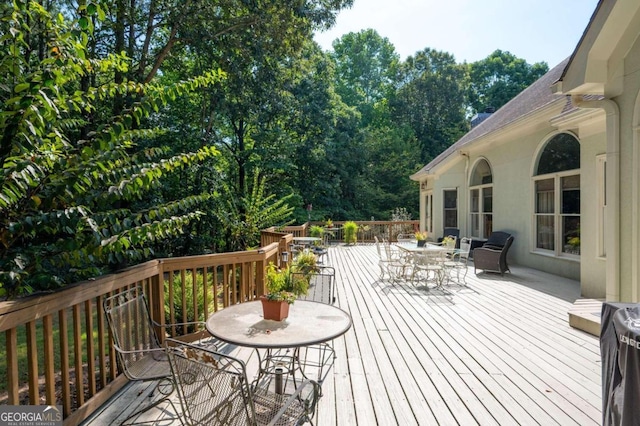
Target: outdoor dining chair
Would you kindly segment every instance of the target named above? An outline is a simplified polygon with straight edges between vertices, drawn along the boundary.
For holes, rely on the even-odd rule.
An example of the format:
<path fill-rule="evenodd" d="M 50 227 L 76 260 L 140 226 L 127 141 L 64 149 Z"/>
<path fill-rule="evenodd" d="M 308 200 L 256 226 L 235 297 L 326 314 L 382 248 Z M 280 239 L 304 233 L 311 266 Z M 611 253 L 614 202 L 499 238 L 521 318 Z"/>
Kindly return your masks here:
<path fill-rule="evenodd" d="M 183 424 L 194 425 L 297 425 L 311 420 L 314 414 L 319 393 L 319 385 L 311 380 L 305 380 L 298 384 L 292 394 L 276 394 L 263 387 L 252 388 L 248 379 L 244 362 L 227 354 L 210 350 L 197 346 L 167 339 L 167 349 L 172 377 L 175 381 L 182 410 L 180 417 Z"/>
<path fill-rule="evenodd" d="M 305 376 L 313 378 L 321 385 L 328 374 L 335 361 L 336 356 L 331 342 L 302 347 L 299 351 L 299 363 Z M 300 300 L 307 300 L 332 305 L 336 303 L 335 268 L 326 266 L 320 266 L 318 272 L 310 276 L 309 290 L 307 295 L 299 297 Z M 294 273 L 293 276 L 298 275 L 302 278 L 302 273 Z"/>
<path fill-rule="evenodd" d="M 441 252 L 435 251 L 426 251 L 414 254 L 413 270 L 411 276 L 411 282 L 414 283 L 417 278 L 419 279 L 421 275 L 424 275 L 424 282 L 427 284 L 431 281 L 435 283 L 435 288 L 441 288 L 445 277 L 444 262 Z"/>
<path fill-rule="evenodd" d="M 462 285 L 466 285 L 466 277 L 468 270 L 468 261 L 470 253 L 471 242 L 471 238 L 465 238 L 460 238 L 460 248 L 454 251 L 450 258 L 445 261 L 444 264 L 445 270 L 447 274 L 446 278 L 448 283 L 453 282 L 455 277 L 455 283 Z"/>
<path fill-rule="evenodd" d="M 186 325 L 191 326 L 203 326 L 200 337 L 208 336 L 203 323 L 196 322 L 188 323 L 161 325 L 152 320 L 146 298 L 142 288 L 137 286 L 106 298 L 103 302 L 103 307 L 110 329 L 118 361 L 123 373 L 129 380 L 138 381 L 157 381 L 156 386 L 150 396 L 157 390 L 163 397 L 129 415 L 123 423 L 165 402 L 173 404 L 169 396 L 174 391 L 167 354 L 156 333 L 156 327 L 166 328 Z"/>

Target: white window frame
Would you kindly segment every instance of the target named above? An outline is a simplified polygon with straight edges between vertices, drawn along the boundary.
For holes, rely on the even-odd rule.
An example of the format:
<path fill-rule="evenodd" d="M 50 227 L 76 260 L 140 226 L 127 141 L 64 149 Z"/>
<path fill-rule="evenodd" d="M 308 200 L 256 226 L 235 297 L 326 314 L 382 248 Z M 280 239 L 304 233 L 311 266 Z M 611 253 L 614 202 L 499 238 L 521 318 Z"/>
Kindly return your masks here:
<path fill-rule="evenodd" d="M 447 209 L 445 205 L 445 192 L 455 192 L 456 196 L 456 206 L 455 210 L 456 214 L 456 224 L 455 228 L 459 228 L 459 208 L 460 208 L 458 188 L 443 188 L 442 193 L 442 224 L 443 228 L 453 227 L 445 224 L 446 216 L 446 211 L 451 209 Z"/>
<path fill-rule="evenodd" d="M 493 212 L 484 212 L 484 190 L 490 187 L 493 191 L 493 182 L 489 184 L 478 185 L 469 188 L 469 224 L 471 236 L 477 238 L 488 238 L 488 235 L 484 235 L 484 228 L 485 218 L 487 215 L 491 216 L 493 221 Z M 478 190 L 479 199 L 478 202 L 478 212 L 473 212 L 472 191 Z M 478 220 L 479 230 L 478 235 L 475 234 L 473 217 L 478 216 Z M 493 192 L 492 193 L 492 205 L 493 203 Z"/>
<path fill-rule="evenodd" d="M 597 257 L 606 258 L 605 232 L 606 214 L 606 203 L 607 199 L 606 194 L 606 154 L 596 155 L 596 188 L 597 192 L 596 231 L 596 237 Z"/>
<path fill-rule="evenodd" d="M 425 231 L 430 235 L 433 231 L 433 191 L 429 191 L 424 194 L 425 196 L 424 201 L 425 199 Z"/>
<path fill-rule="evenodd" d="M 571 215 L 561 213 L 561 198 L 562 188 L 561 186 L 562 178 L 572 176 L 580 176 L 580 169 L 534 176 L 532 179 L 532 192 L 533 198 L 532 203 L 533 209 L 533 220 L 532 227 L 533 233 L 532 240 L 532 251 L 539 253 L 544 253 L 558 257 L 580 259 L 580 255 L 568 253 L 563 251 L 562 229 L 562 217 Z M 542 180 L 547 180 L 554 179 L 554 209 L 553 213 L 537 213 L 537 201 L 536 182 Z M 537 247 L 537 216 L 553 216 L 554 220 L 554 249 L 552 250 Z M 574 216 L 582 217 L 580 213 Z M 582 187 L 582 180 L 580 185 Z"/>

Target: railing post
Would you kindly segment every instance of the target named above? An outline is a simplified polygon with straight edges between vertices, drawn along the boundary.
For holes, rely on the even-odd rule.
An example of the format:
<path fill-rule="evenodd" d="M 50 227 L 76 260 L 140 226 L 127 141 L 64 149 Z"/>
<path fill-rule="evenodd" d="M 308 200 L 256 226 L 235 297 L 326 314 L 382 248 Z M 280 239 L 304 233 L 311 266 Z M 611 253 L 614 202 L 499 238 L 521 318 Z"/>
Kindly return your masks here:
<path fill-rule="evenodd" d="M 262 295 L 266 294 L 265 285 L 265 271 L 266 265 L 264 257 L 262 260 L 256 262 L 256 273 L 255 277 L 256 281 L 256 293 L 255 297 L 257 298 Z"/>
<path fill-rule="evenodd" d="M 150 278 L 150 283 L 149 288 L 151 293 L 149 298 L 151 306 L 150 307 L 150 313 L 153 320 L 159 324 L 165 324 L 164 293 L 163 266 L 161 261 L 158 261 L 158 271 L 156 275 Z M 164 343 L 165 334 L 163 329 L 159 327 L 156 327 L 156 334 L 157 334 L 161 344 Z"/>

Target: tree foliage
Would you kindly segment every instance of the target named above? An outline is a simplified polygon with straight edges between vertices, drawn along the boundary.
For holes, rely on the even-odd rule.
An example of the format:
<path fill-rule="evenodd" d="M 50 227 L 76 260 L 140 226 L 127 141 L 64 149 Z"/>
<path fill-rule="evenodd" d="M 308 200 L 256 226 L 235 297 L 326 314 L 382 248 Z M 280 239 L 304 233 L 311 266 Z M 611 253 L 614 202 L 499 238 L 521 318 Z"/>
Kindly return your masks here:
<path fill-rule="evenodd" d="M 0 184 L 0 291 L 6 295 L 18 294 L 37 289 L 48 289 L 101 273 L 110 265 L 120 265 L 147 258 L 152 254 L 149 247 L 153 243 L 180 233 L 186 224 L 202 215 L 195 207 L 207 198 L 206 194 L 190 196 L 136 210 L 136 204 L 152 189 L 157 187 L 165 175 L 216 155 L 216 151 L 208 147 L 167 157 L 162 149 L 134 150 L 136 140 L 153 137 L 160 129 L 147 131 L 133 128 L 172 99 L 219 80 L 219 74 L 215 72 L 167 87 L 130 82 L 118 83 L 102 78 L 116 69 L 125 70 L 128 65 L 126 58 L 113 54 L 102 60 L 88 59 L 87 46 L 92 27 L 90 18 L 101 14 L 100 6 L 92 2 L 81 6 L 79 19 L 70 21 L 59 15 L 52 15 L 37 3 L 15 1 L 12 12 L 2 15 L 2 60 L 0 64 L 2 112 L 0 121 L 3 137 L 0 158 L 2 169 Z M 128 108 L 100 123 L 90 122 L 86 118 L 97 111 L 95 106 L 118 95 L 137 97 Z M 82 79 L 88 76 L 102 83 L 82 90 Z M 33 48 L 42 44 L 47 47 L 36 53 Z"/>
<path fill-rule="evenodd" d="M 467 79 L 465 68 L 457 63 L 452 55 L 427 48 L 408 58 L 403 65 L 402 74 L 402 84 L 389 102 L 395 122 L 404 123 L 413 129 L 417 142 L 420 147 L 422 163 L 427 163 L 462 136 L 468 129 L 465 113 L 465 90 Z"/>
<path fill-rule="evenodd" d="M 548 65 L 544 62 L 529 64 L 524 60 L 508 52 L 496 50 L 485 59 L 469 64 L 470 83 L 468 94 L 470 109 L 475 113 L 484 111 L 490 108 L 497 110 L 548 71 Z"/>

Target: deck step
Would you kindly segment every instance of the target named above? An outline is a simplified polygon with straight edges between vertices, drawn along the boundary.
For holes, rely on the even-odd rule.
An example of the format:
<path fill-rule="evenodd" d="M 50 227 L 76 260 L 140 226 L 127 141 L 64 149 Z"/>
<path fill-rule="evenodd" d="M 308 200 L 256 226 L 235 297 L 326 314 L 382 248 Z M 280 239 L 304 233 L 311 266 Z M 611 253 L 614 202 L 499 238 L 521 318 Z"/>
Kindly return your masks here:
<path fill-rule="evenodd" d="M 603 300 L 599 299 L 577 299 L 569 311 L 569 324 L 573 327 L 586 332 L 595 336 L 600 336 L 601 320 L 601 312 Z"/>

